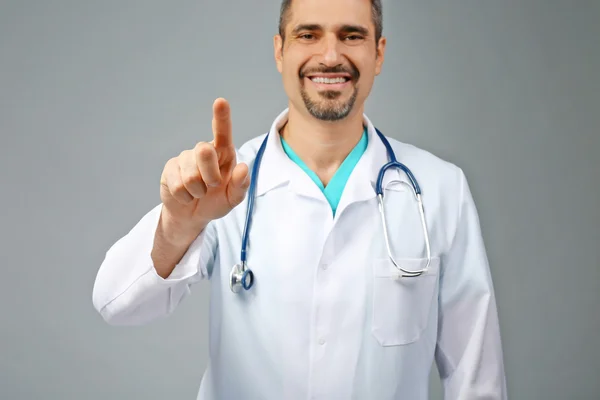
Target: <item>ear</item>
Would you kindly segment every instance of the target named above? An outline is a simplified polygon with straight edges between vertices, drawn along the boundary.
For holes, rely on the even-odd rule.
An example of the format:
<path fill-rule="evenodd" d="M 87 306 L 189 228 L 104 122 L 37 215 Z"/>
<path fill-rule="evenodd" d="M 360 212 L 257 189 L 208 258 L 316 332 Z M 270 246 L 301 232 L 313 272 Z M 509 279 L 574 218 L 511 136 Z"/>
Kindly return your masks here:
<path fill-rule="evenodd" d="M 276 63 L 277 68 L 280 73 L 282 73 L 283 44 L 283 40 L 281 36 L 282 35 L 277 34 L 274 38 L 274 56 Z"/>
<path fill-rule="evenodd" d="M 379 75 L 381 72 L 385 56 L 386 41 L 386 37 L 381 37 L 377 46 L 376 53 L 376 70 L 375 68 L 376 75 Z"/>

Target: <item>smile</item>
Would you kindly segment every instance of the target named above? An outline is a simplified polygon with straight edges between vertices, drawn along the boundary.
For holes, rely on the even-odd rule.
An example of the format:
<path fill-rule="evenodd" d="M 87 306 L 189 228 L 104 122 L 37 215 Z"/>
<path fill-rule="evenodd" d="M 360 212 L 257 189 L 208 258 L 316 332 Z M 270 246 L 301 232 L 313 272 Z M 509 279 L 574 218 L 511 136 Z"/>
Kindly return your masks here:
<path fill-rule="evenodd" d="M 333 78 L 323 77 L 311 77 L 313 78 L 309 78 L 315 83 L 324 84 L 339 84 L 344 83 L 350 80 L 350 78 L 346 77 L 337 77 Z"/>
<path fill-rule="evenodd" d="M 318 91 L 340 91 L 351 85 L 352 77 L 348 74 L 337 74 L 323 74 L 317 75 L 307 76 L 307 78 Z"/>

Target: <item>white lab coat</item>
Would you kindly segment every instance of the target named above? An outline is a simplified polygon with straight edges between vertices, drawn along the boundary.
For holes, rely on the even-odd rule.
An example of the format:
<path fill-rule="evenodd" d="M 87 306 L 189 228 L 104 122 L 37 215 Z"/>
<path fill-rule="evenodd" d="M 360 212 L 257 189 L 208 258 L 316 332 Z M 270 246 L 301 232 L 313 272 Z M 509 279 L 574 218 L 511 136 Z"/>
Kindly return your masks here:
<path fill-rule="evenodd" d="M 433 259 L 428 274 L 417 278 L 396 280 L 398 272 L 388 258 L 374 188 L 378 172 L 387 159 L 385 148 L 367 117 L 368 147 L 349 178 L 334 218 L 326 198 L 308 176 L 283 152 L 277 131 L 287 117 L 287 109 L 274 121 L 261 165 L 249 243 L 248 264 L 257 279 L 250 291 L 233 294 L 229 288 L 230 267 L 239 262 L 247 199 L 227 216 L 208 224 L 167 279 L 159 277 L 152 266 L 151 251 L 161 205 L 151 210 L 134 228 L 109 249 L 99 270 L 93 292 L 93 304 L 107 322 L 116 325 L 138 325 L 171 314 L 197 281 L 208 280 L 211 285 L 209 363 L 199 387 L 198 400 L 288 400 L 305 399 L 342 400 L 423 400 L 428 398 L 428 378 L 433 360 L 439 365 L 446 400 L 507 399 L 501 344 L 495 298 L 477 212 L 463 172 L 459 168 L 413 146 L 389 139 L 398 158 L 412 170 L 422 190 Z M 418 209 L 406 175 L 394 170 L 386 174 L 384 195 L 391 246 L 396 259 L 408 269 L 418 269 L 425 264 L 425 247 Z M 239 160 L 251 164 L 264 135 L 251 140 L 239 149 Z"/>

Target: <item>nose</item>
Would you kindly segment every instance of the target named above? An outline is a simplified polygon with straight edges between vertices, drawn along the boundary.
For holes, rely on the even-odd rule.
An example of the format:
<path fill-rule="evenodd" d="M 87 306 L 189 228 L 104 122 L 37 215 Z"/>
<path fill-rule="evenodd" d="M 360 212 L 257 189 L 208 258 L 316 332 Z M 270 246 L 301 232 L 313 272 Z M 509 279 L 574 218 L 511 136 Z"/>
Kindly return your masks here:
<path fill-rule="evenodd" d="M 336 65 L 342 64 L 342 56 L 340 52 L 339 41 L 336 35 L 330 34 L 323 38 L 323 64 L 329 67 L 338 66 Z"/>

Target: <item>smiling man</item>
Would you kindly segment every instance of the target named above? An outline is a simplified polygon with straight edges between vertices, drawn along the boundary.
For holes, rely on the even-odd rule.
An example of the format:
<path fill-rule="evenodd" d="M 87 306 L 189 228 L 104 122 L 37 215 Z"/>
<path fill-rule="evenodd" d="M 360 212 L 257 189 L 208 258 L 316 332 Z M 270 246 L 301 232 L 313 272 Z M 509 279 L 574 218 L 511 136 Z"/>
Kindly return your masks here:
<path fill-rule="evenodd" d="M 364 104 L 384 61 L 386 40 L 382 35 L 381 0 L 289 0 L 282 3 L 279 33 L 274 39 L 274 57 L 289 99 L 288 106 L 272 123 L 269 133 L 252 139 L 236 151 L 234 147 L 229 104 L 220 98 L 213 106 L 213 141 L 199 143 L 166 162 L 160 181 L 161 202 L 108 250 L 95 280 L 93 304 L 107 322 L 116 325 L 140 325 L 172 313 L 197 281 L 210 282 L 210 358 L 197 395 L 200 400 L 293 400 L 297 399 L 426 400 L 431 363 L 437 362 L 447 400 L 507 399 L 495 296 L 476 208 L 462 169 L 416 147 L 385 137 L 364 114 Z M 397 158 L 403 165 L 387 163 Z"/>
<path fill-rule="evenodd" d="M 380 73 L 384 58 L 386 39 L 382 37 L 382 13 L 380 1 L 334 1 L 330 2 L 301 0 L 297 2 L 286 1 L 282 3 L 279 33 L 274 40 L 275 57 L 278 69 L 282 75 L 284 87 L 289 99 L 288 123 L 284 125 L 280 132 L 283 139 L 294 150 L 295 154 L 326 185 L 353 148 L 359 143 L 364 130 L 363 121 L 364 103 L 370 92 L 376 75 Z"/>

